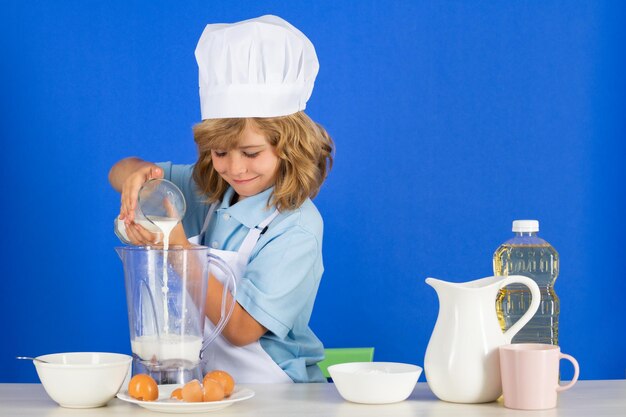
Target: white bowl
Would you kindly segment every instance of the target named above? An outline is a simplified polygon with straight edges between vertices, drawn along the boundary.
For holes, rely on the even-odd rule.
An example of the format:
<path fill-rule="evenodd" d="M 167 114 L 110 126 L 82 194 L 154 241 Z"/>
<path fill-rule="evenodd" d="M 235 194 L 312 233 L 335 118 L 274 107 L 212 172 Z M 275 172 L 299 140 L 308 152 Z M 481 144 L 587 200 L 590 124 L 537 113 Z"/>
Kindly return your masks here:
<path fill-rule="evenodd" d="M 45 390 L 51 398 L 61 406 L 71 408 L 86 408 L 99 407 L 104 405 L 115 396 L 120 389 L 129 371 L 132 357 L 126 355 L 114 353 L 81 352 L 61 353 L 38 356 L 38 358 L 50 363 L 34 362 L 38 375 Z"/>
<path fill-rule="evenodd" d="M 409 364 L 388 362 L 355 362 L 332 365 L 328 367 L 328 371 L 337 389 L 342 397 L 348 401 L 366 404 L 385 404 L 403 401 L 411 394 L 422 371 L 421 367 Z"/>

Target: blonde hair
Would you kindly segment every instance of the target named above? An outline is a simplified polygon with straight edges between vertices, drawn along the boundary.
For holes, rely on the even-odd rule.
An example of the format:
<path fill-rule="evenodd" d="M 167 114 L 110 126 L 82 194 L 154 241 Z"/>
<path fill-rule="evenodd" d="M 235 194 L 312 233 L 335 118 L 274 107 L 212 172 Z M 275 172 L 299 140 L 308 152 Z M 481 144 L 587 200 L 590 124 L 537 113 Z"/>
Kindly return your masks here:
<path fill-rule="evenodd" d="M 249 123 L 266 136 L 269 144 L 274 147 L 279 160 L 275 184 L 268 205 L 274 205 L 280 210 L 294 209 L 300 207 L 306 199 L 315 197 L 333 165 L 333 141 L 323 127 L 313 121 L 302 111 L 287 116 L 268 118 L 237 118 L 207 119 L 193 126 L 194 139 L 197 145 L 199 156 L 193 171 L 193 177 L 201 192 L 208 196 L 208 202 L 221 201 L 229 185 L 217 172 L 213 167 L 211 153 L 211 149 L 229 150 L 237 147 L 243 132 Z"/>

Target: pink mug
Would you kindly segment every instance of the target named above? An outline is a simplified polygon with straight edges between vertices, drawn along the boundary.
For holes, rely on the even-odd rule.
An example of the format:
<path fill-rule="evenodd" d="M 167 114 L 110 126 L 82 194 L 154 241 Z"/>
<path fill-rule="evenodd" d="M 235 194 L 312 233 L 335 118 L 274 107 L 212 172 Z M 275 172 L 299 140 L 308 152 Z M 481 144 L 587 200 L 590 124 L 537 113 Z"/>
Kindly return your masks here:
<path fill-rule="evenodd" d="M 549 409 L 557 406 L 557 394 L 572 387 L 578 379 L 579 373 L 579 364 L 572 356 L 560 353 L 560 346 L 546 344 L 521 343 L 499 346 L 501 377 L 505 407 L 514 409 L 531 410 Z M 559 385 L 559 365 L 561 359 L 567 359 L 573 364 L 575 372 L 572 381 L 565 385 Z"/>

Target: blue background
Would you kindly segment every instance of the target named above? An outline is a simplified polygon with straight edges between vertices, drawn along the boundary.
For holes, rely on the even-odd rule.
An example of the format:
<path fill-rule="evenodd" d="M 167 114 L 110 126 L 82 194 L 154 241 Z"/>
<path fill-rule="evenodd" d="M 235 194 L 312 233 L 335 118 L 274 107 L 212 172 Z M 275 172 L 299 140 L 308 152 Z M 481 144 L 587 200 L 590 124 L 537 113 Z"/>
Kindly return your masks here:
<path fill-rule="evenodd" d="M 492 275 L 492 251 L 509 236 L 512 219 L 539 218 L 543 235 L 561 254 L 561 273 L 555 287 L 561 298 L 560 346 L 580 361 L 582 379 L 609 379 L 626 377 L 625 275 L 619 264 L 624 258 L 624 216 L 626 73 L 624 58 L 626 5 L 620 1 L 453 1 L 411 2 L 318 0 L 309 2 L 261 1 L 121 1 L 2 1 L 0 5 L 0 120 L 2 187 L 2 260 L 0 382 L 37 382 L 33 365 L 13 359 L 17 355 L 35 355 L 63 351 L 130 351 L 122 268 L 113 248 L 117 243 L 111 224 L 119 208 L 119 197 L 107 183 L 108 168 L 119 159 L 133 154 L 152 161 L 194 162 L 195 154 L 191 128 L 200 118 L 194 47 L 206 23 L 237 21 L 272 12 L 286 19 L 307 34 L 316 47 L 321 67 L 307 113 L 326 127 L 336 142 L 336 165 L 315 202 L 325 218 L 324 256 L 326 269 L 310 324 L 327 347 L 376 346 L 375 360 L 422 363 L 439 305 L 434 291 L 423 282 L 427 275 L 459 282 Z M 572 377 L 571 367 L 564 363 L 564 378 Z"/>

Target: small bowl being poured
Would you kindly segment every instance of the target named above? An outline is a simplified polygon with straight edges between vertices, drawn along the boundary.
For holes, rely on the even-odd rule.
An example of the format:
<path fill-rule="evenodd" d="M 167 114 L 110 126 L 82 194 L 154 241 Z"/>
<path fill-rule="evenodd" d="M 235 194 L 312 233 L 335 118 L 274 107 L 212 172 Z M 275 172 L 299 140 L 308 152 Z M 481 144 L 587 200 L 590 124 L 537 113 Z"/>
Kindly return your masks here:
<path fill-rule="evenodd" d="M 327 368 L 340 395 L 345 399 L 352 402 L 366 404 L 385 404 L 403 401 L 410 396 L 422 371 L 421 367 L 410 364 L 387 362 L 355 362 L 332 365 Z"/>

